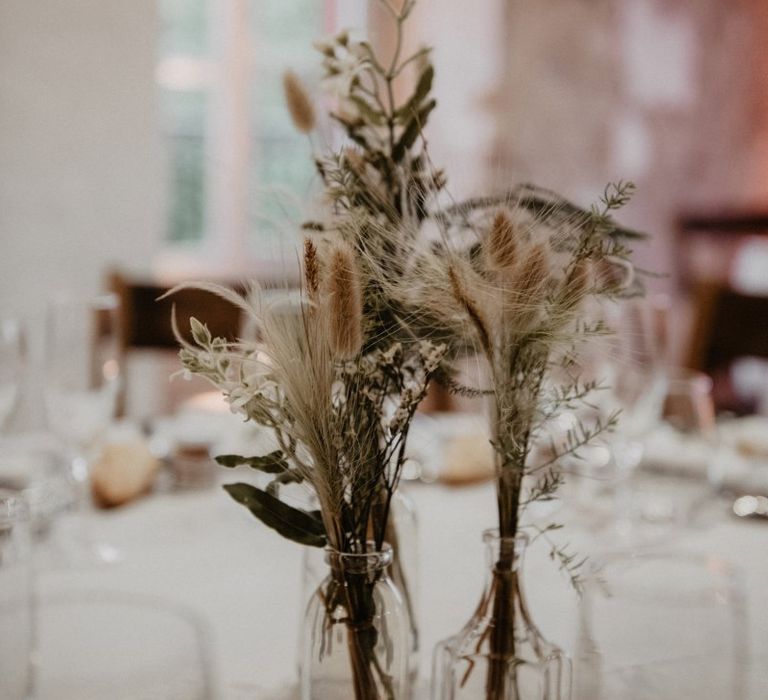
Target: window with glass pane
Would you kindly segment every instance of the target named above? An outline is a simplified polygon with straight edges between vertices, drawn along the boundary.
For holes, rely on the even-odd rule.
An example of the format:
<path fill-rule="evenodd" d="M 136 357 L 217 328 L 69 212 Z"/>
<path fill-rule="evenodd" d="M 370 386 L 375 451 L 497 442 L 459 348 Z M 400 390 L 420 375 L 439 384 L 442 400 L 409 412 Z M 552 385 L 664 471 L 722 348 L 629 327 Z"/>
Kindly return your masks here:
<path fill-rule="evenodd" d="M 285 236 L 285 223 L 300 215 L 302 203 L 307 201 L 314 178 L 310 144 L 306 136 L 297 133 L 288 116 L 284 103 L 282 89 L 282 75 L 288 66 L 310 85 L 316 84 L 318 56 L 311 43 L 322 34 L 326 8 L 316 0 L 293 0 L 289 2 L 266 2 L 254 0 L 251 20 L 255 46 L 255 64 L 253 90 L 251 94 L 251 116 L 254 134 L 251 190 L 253 233 L 249 242 L 253 249 L 277 250 Z"/>
<path fill-rule="evenodd" d="M 310 142 L 294 130 L 285 107 L 282 92 L 282 74 L 290 67 L 311 85 L 318 83 L 318 56 L 311 44 L 330 26 L 329 11 L 338 7 L 338 0 L 160 0 L 161 30 L 158 76 L 169 163 L 169 184 L 167 240 L 172 243 L 199 244 L 218 223 L 209 219 L 211 192 L 206 191 L 206 179 L 217 174 L 225 158 L 217 158 L 215 137 L 211 142 L 209 123 L 223 113 L 214 81 L 222 78 L 216 71 L 218 57 L 232 47 L 211 46 L 211 13 L 222 9 L 228 2 L 246 11 L 248 31 L 220 37 L 216 41 L 247 42 L 246 50 L 235 52 L 248 60 L 248 114 L 231 115 L 247 124 L 250 159 L 248 190 L 248 248 L 257 257 L 269 257 L 280 251 L 287 223 L 300 218 L 302 204 L 307 201 L 314 179 Z"/>
<path fill-rule="evenodd" d="M 211 73 L 208 36 L 208 0 L 159 0 L 160 28 L 158 76 L 162 126 L 168 149 L 169 194 L 168 203 L 167 238 L 173 242 L 195 242 L 202 239 L 205 209 L 205 132 L 207 112 L 209 108 L 209 81 Z"/>

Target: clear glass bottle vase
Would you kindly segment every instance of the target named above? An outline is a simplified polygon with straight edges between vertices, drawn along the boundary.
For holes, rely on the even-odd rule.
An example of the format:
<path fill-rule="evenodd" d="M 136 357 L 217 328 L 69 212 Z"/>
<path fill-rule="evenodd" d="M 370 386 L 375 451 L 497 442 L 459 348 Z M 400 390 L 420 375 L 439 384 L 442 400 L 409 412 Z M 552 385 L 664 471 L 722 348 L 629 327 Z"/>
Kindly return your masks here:
<path fill-rule="evenodd" d="M 544 638 L 533 621 L 526 602 L 522 580 L 522 559 L 529 540 L 524 534 L 511 538 L 501 538 L 496 530 L 488 530 L 483 535 L 488 559 L 489 571 L 483 593 L 475 613 L 459 633 L 439 643 L 436 648 L 433 660 L 432 700 L 568 700 L 571 696 L 571 662 L 560 649 Z"/>
<path fill-rule="evenodd" d="M 409 616 L 410 626 L 409 655 L 409 672 L 411 687 L 415 687 L 419 669 L 419 635 L 417 623 L 419 558 L 418 553 L 418 519 L 414 502 L 401 488 L 396 491 L 392 499 L 388 529 L 385 538 L 392 548 L 392 563 L 389 569 L 389 575 L 402 597 Z M 304 609 L 327 574 L 328 568 L 324 559 L 324 549 L 305 546 L 302 567 L 301 609 Z M 299 630 L 300 645 L 304 635 L 303 621 Z M 309 508 L 317 507 L 317 501 L 310 503 Z"/>
<path fill-rule="evenodd" d="M 410 622 L 407 608 L 401 595 L 388 572 L 392 559 L 392 548 L 386 543 L 381 550 L 358 554 L 341 553 L 330 549 L 326 550 L 327 575 L 313 594 L 306 609 L 303 628 L 300 670 L 301 700 L 337 700 L 343 698 L 358 700 L 407 700 L 410 690 L 409 667 L 410 639 Z"/>

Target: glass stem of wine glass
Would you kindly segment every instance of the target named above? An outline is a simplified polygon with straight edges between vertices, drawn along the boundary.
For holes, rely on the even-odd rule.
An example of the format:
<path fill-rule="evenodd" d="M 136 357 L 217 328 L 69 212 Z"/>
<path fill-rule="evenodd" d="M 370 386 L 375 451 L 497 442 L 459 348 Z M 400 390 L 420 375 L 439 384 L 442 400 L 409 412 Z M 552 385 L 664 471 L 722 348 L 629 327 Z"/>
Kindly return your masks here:
<path fill-rule="evenodd" d="M 76 563 L 97 561 L 103 563 L 116 563 L 123 557 L 118 549 L 101 538 L 93 520 L 95 510 L 91 486 L 91 468 L 99 457 L 100 440 L 93 440 L 86 444 L 70 444 L 67 448 L 67 460 L 73 493 L 73 499 L 65 537 L 62 546 L 65 556 Z"/>
<path fill-rule="evenodd" d="M 630 534 L 635 525 L 635 513 L 636 507 L 633 489 L 632 478 L 642 459 L 643 447 L 641 441 L 631 436 L 620 436 L 615 439 L 613 447 L 613 460 L 616 473 L 614 493 L 616 513 L 615 525 L 619 534 Z"/>

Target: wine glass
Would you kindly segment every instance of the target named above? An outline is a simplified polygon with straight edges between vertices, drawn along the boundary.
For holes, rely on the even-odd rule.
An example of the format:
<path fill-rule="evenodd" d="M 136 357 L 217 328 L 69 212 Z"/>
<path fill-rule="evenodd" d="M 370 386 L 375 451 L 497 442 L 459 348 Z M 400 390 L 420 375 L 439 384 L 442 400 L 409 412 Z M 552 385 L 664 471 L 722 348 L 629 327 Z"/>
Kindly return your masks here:
<path fill-rule="evenodd" d="M 645 441 L 645 464 L 654 474 L 653 479 L 648 481 L 646 488 L 654 491 L 652 508 L 645 508 L 644 516 L 647 521 L 672 522 L 687 526 L 693 524 L 693 515 L 702 516 L 707 510 L 706 505 L 715 505 L 712 487 L 719 488 L 722 477 L 720 468 L 724 461 L 724 455 L 719 444 L 711 378 L 703 373 L 688 369 L 672 367 L 667 369 L 667 386 L 661 423 Z"/>
<path fill-rule="evenodd" d="M 675 368 L 669 371 L 669 384 L 664 405 L 664 420 L 679 432 L 687 434 L 698 433 L 705 435 L 711 435 L 715 428 L 715 413 L 712 392 L 713 383 L 711 378 L 704 373 L 683 368 Z"/>
<path fill-rule="evenodd" d="M 663 343 L 657 328 L 657 308 L 652 300 L 635 300 L 627 302 L 621 312 L 613 322 L 615 333 L 612 337 L 606 362 L 609 378 L 609 401 L 616 409 L 621 411 L 619 424 L 612 440 L 614 461 L 622 475 L 629 476 L 642 460 L 642 440 L 661 418 L 664 399 L 667 389 L 667 377 L 663 360 Z"/>
<path fill-rule="evenodd" d="M 567 465 L 570 470 L 583 477 L 585 493 L 581 500 L 588 505 L 584 514 L 601 538 L 631 539 L 636 536 L 635 507 L 631 479 L 643 458 L 645 437 L 660 420 L 667 386 L 667 377 L 664 366 L 666 336 L 661 330 L 659 300 L 628 300 L 620 306 L 601 309 L 602 320 L 612 333 L 592 342 L 585 354 L 583 379 L 595 381 L 601 388 L 589 397 L 589 402 L 579 414 L 571 417 L 588 425 L 598 421 L 605 426 L 611 419 L 619 417 L 613 431 L 603 433 L 598 441 L 580 450 L 581 460 L 573 460 Z"/>
<path fill-rule="evenodd" d="M 0 697 L 9 700 L 24 700 L 29 697 L 32 680 L 31 664 L 33 641 L 33 593 L 30 524 L 29 508 L 17 492 L 0 489 Z"/>
<path fill-rule="evenodd" d="M 90 466 L 98 454 L 104 434 L 115 416 L 121 379 L 120 356 L 119 300 L 116 295 L 110 294 L 91 298 L 60 296 L 50 301 L 47 312 L 45 343 L 46 354 L 44 399 L 48 424 L 54 435 L 63 443 L 70 454 L 71 476 L 75 482 L 81 514 L 90 502 L 89 485 Z M 104 561 L 111 561 L 117 558 L 117 551 L 107 545 L 93 545 L 93 555 Z"/>
<path fill-rule="evenodd" d="M 15 318 L 0 316 L 0 429 L 7 422 L 18 401 L 26 355 L 25 337 L 21 321 Z"/>

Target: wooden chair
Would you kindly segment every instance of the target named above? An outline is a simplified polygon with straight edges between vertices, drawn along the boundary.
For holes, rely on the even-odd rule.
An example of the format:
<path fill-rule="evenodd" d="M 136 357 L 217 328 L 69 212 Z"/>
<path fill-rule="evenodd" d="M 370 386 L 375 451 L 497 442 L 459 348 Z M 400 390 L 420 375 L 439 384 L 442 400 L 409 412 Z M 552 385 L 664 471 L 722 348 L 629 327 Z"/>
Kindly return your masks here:
<path fill-rule="evenodd" d="M 694 310 L 695 314 L 693 332 L 686 359 L 688 367 L 706 372 L 714 378 L 716 383 L 715 392 L 718 406 L 744 414 L 751 409 L 750 403 L 734 395 L 731 387 L 727 386 L 730 367 L 735 360 L 748 356 L 768 359 L 768 296 L 744 294 L 718 282 L 702 282 L 697 286 L 694 298 Z"/>
<path fill-rule="evenodd" d="M 673 268 L 676 274 L 679 291 L 693 290 L 702 277 L 726 283 L 732 263 L 741 243 L 747 238 L 753 236 L 768 236 L 768 210 L 724 210 L 706 213 L 682 213 L 676 217 L 673 245 Z M 700 252 L 707 251 L 703 258 Z M 706 269 L 700 269 L 703 264 Z"/>
<path fill-rule="evenodd" d="M 233 340 L 239 336 L 242 311 L 225 300 L 210 292 L 199 290 L 182 290 L 172 297 L 158 300 L 170 288 L 150 281 L 132 280 L 116 270 L 109 277 L 109 288 L 120 297 L 121 304 L 123 348 L 178 349 L 178 343 L 173 334 L 171 323 L 172 310 L 175 305 L 177 324 L 184 337 L 190 338 L 190 317 L 194 317 L 206 324 L 213 335 Z M 229 286 L 240 292 L 244 291 L 242 285 L 230 284 Z"/>
<path fill-rule="evenodd" d="M 242 311 L 213 293 L 197 290 L 183 290 L 169 298 L 158 300 L 169 288 L 156 282 L 132 278 L 116 270 L 108 274 L 107 287 L 120 298 L 121 306 L 121 329 L 122 351 L 124 356 L 135 350 L 153 350 L 166 351 L 169 356 L 178 351 L 179 345 L 173 333 L 171 322 L 172 309 L 175 305 L 178 328 L 184 337 L 191 340 L 190 317 L 193 316 L 206 324 L 213 335 L 235 340 L 241 335 Z M 124 416 L 126 407 L 126 386 L 118 400 L 118 416 Z M 244 292 L 243 285 L 229 284 L 235 291 Z M 138 377 L 132 376 L 127 383 L 138 381 Z"/>

